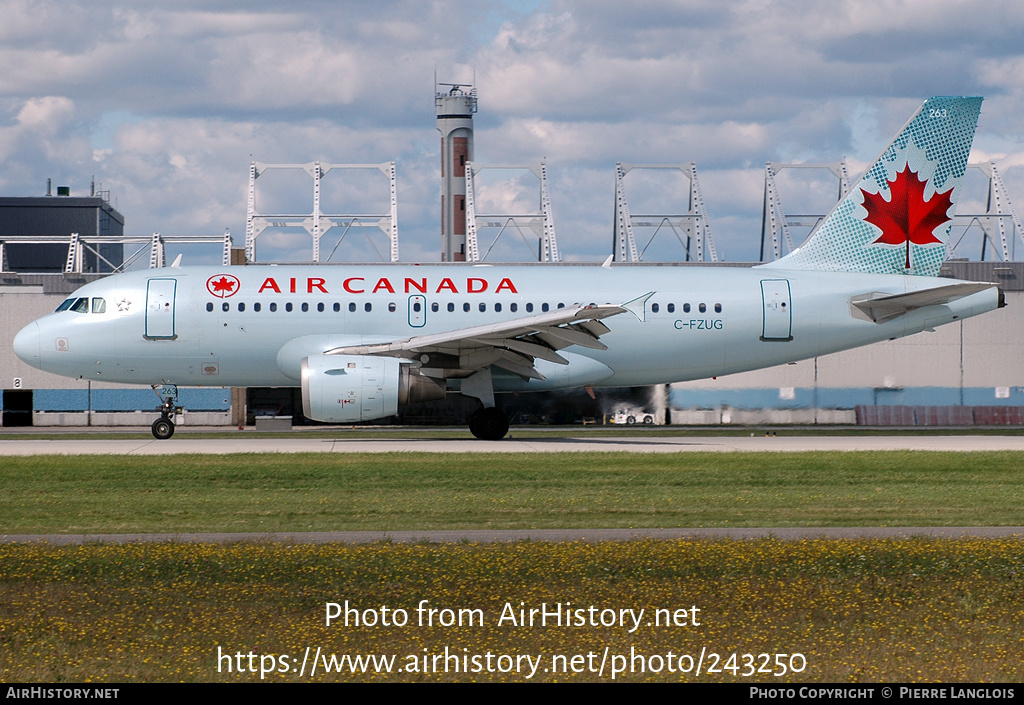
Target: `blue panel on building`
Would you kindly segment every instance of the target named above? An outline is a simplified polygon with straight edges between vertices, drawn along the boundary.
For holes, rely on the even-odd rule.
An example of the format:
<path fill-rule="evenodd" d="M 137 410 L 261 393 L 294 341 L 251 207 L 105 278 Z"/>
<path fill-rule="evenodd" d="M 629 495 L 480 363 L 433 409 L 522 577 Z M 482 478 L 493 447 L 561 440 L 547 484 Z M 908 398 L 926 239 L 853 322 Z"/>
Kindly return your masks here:
<path fill-rule="evenodd" d="M 151 389 L 123 388 L 125 389 L 93 389 L 91 395 L 91 409 L 97 412 L 127 412 L 156 410 L 161 402 Z M 59 389 L 35 389 L 33 393 L 33 407 L 35 411 L 64 412 L 84 412 L 90 409 L 89 391 L 84 389 L 67 390 Z M 191 411 L 225 411 L 230 409 L 230 390 L 222 388 L 179 388 L 178 404 Z"/>

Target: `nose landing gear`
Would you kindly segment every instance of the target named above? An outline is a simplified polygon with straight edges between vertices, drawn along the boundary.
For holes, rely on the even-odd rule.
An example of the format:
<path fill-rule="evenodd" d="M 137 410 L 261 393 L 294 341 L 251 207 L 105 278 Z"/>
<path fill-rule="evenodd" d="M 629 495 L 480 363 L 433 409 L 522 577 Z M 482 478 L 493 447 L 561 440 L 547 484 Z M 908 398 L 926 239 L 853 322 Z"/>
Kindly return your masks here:
<path fill-rule="evenodd" d="M 172 420 L 176 410 L 174 403 L 174 396 L 169 396 L 165 397 L 161 396 L 161 406 L 158 408 L 162 416 L 153 422 L 151 429 L 155 438 L 159 440 L 163 440 L 171 438 L 174 434 L 175 426 Z"/>

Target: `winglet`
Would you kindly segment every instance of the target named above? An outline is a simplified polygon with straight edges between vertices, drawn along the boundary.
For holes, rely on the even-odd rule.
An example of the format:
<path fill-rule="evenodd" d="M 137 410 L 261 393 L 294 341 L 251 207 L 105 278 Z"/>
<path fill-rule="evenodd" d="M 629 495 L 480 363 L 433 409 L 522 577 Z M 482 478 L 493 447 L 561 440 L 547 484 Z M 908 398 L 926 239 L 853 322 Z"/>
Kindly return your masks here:
<path fill-rule="evenodd" d="M 604 268 L 611 268 L 612 260 L 613 262 L 613 255 L 609 255 L 601 266 Z"/>
<path fill-rule="evenodd" d="M 621 304 L 620 307 L 631 313 L 641 322 L 645 322 L 646 312 L 646 302 L 656 293 L 652 291 L 641 296 Z"/>

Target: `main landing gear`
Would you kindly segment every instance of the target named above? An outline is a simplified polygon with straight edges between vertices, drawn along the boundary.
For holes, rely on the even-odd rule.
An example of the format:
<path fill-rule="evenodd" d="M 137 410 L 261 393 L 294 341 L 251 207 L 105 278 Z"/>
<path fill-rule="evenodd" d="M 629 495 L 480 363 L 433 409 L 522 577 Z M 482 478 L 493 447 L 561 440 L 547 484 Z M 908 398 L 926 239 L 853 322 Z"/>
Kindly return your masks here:
<path fill-rule="evenodd" d="M 509 431 L 509 422 L 507 416 L 500 410 L 494 407 L 480 408 L 468 417 L 469 429 L 476 438 L 483 440 L 501 440 Z"/>
<path fill-rule="evenodd" d="M 154 437 L 159 440 L 163 440 L 171 438 L 174 434 L 175 426 L 172 420 L 175 410 L 173 397 L 169 396 L 165 398 L 161 397 L 162 402 L 159 409 L 161 414 L 160 418 L 154 421 L 151 428 Z"/>

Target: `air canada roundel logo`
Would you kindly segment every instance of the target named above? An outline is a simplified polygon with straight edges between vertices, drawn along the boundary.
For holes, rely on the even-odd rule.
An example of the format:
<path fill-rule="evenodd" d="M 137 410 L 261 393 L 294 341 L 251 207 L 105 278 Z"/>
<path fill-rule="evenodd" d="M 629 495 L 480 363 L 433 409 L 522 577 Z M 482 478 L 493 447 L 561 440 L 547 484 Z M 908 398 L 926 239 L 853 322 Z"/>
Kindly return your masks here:
<path fill-rule="evenodd" d="M 207 280 L 206 286 L 210 294 L 218 298 L 227 298 L 233 296 L 240 289 L 240 282 L 234 275 L 219 274 L 211 277 Z"/>

